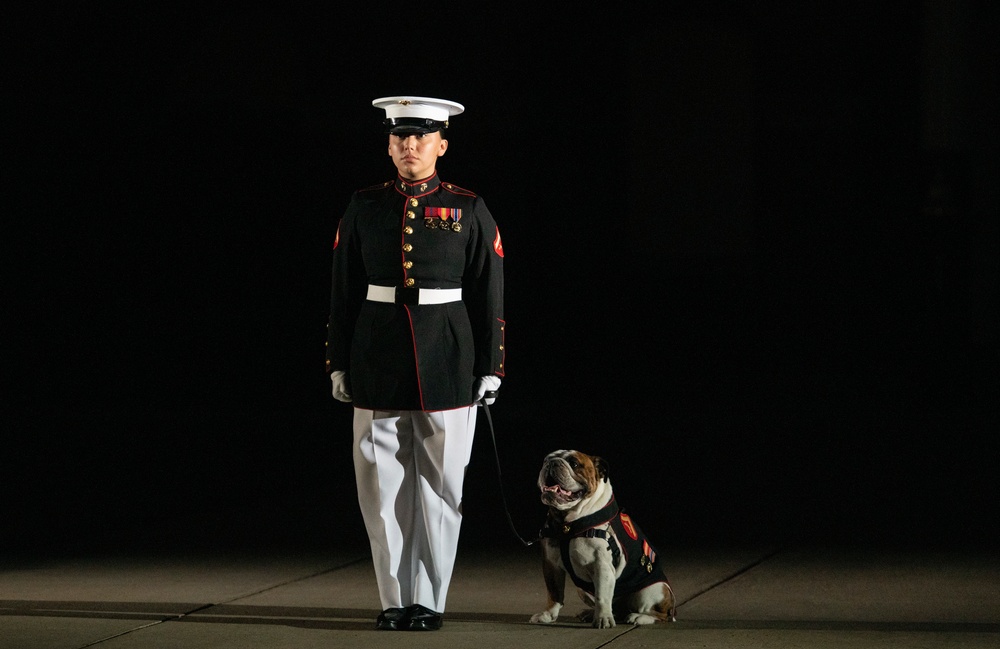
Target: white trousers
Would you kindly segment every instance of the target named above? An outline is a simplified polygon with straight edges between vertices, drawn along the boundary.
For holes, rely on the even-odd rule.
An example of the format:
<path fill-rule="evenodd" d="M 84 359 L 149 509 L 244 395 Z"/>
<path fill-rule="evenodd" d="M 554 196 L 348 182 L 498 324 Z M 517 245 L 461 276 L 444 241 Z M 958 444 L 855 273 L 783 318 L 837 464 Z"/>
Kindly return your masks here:
<path fill-rule="evenodd" d="M 380 597 L 383 610 L 419 604 L 443 614 L 455 560 L 462 517 L 462 488 L 466 470 L 470 461 L 476 421 L 476 406 L 438 412 L 354 410 L 354 460 L 359 503 L 369 537 Z"/>

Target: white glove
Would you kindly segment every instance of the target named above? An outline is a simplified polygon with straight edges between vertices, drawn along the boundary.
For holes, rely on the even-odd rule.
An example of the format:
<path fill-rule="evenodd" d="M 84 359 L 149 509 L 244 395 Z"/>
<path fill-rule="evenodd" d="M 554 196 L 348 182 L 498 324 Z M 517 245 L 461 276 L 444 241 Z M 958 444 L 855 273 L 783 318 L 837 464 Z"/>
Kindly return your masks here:
<path fill-rule="evenodd" d="M 351 402 L 353 397 L 348 393 L 346 371 L 333 371 L 330 376 L 332 383 L 332 396 L 336 399 L 342 402 Z"/>
<path fill-rule="evenodd" d="M 477 403 L 484 400 L 486 405 L 492 405 L 495 401 L 495 395 L 484 399 L 486 392 L 490 391 L 494 392 L 499 389 L 501 382 L 500 378 L 494 375 L 488 375 L 477 379 L 474 385 L 474 401 Z"/>

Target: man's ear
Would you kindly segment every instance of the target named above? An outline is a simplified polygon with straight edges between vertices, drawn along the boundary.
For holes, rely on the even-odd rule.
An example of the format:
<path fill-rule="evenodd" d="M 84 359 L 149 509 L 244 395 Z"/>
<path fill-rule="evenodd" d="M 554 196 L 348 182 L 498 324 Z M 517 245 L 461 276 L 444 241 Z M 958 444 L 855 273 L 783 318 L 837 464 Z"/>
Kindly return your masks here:
<path fill-rule="evenodd" d="M 448 140 L 442 139 L 440 143 L 439 151 L 438 153 L 438 157 L 443 156 L 448 148 Z"/>

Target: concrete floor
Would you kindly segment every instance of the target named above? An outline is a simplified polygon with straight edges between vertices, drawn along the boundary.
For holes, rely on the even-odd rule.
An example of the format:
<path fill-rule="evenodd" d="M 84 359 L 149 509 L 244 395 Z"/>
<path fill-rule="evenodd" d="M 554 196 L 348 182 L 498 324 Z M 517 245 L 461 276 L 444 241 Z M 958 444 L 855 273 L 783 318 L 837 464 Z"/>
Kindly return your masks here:
<path fill-rule="evenodd" d="M 438 633 L 376 633 L 372 624 L 379 607 L 367 550 L 359 544 L 320 551 L 285 547 L 262 550 L 106 552 L 36 556 L 29 553 L 5 560 L 0 571 L 0 649 L 258 648 L 453 647 L 549 649 L 556 647 L 628 649 L 643 647 L 1000 647 L 1000 556 L 991 551 L 856 549 L 799 544 L 791 547 L 701 548 L 660 548 L 680 604 L 676 623 L 643 627 L 622 626 L 598 631 L 574 620 L 582 605 L 574 596 L 568 599 L 563 618 L 551 626 L 530 625 L 526 620 L 545 603 L 537 547 L 521 547 L 507 537 L 499 535 L 494 548 L 464 547 L 457 565 L 444 626 Z"/>
<path fill-rule="evenodd" d="M 223 425 L 214 436 L 185 435 L 185 419 L 157 419 L 161 436 L 111 420 L 95 430 L 130 432 L 96 444 L 56 443 L 69 426 L 35 426 L 21 435 L 20 461 L 9 468 L 0 516 L 0 649 L 267 649 L 393 647 L 633 649 L 641 647 L 806 647 L 1000 647 L 1000 568 L 994 478 L 984 470 L 996 454 L 976 451 L 982 471 L 964 468 L 961 481 L 941 470 L 925 474 L 922 455 L 901 469 L 886 456 L 859 453 L 857 462 L 819 452 L 779 466 L 778 454 L 756 451 L 750 442 L 722 453 L 696 436 L 672 447 L 670 493 L 642 489 L 659 475 L 642 466 L 643 454 L 616 474 L 616 492 L 657 547 L 680 603 L 675 624 L 595 630 L 574 620 L 583 605 L 571 593 L 559 622 L 545 627 L 527 622 L 546 603 L 538 547 L 522 547 L 505 523 L 490 446 L 479 443 L 467 481 L 461 546 L 443 628 L 435 633 L 386 633 L 373 630 L 379 604 L 349 460 L 338 440 L 308 445 L 287 430 L 330 430 L 332 426 L 245 418 Z M 535 484 L 537 462 L 511 459 L 503 466 L 514 522 L 524 536 L 535 532 L 545 518 Z M 516 436 L 517 458 L 541 457 L 542 436 Z M 521 430 L 505 421 L 503 431 Z"/>

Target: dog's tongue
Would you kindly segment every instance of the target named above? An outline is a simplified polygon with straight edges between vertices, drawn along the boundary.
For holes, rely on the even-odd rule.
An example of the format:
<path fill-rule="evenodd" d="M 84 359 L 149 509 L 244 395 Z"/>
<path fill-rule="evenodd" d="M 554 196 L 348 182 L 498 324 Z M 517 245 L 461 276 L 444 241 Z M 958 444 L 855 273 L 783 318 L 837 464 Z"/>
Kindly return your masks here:
<path fill-rule="evenodd" d="M 569 496 L 573 493 L 564 489 L 559 485 L 547 485 L 542 488 L 546 492 L 554 492 L 558 495 Z"/>

